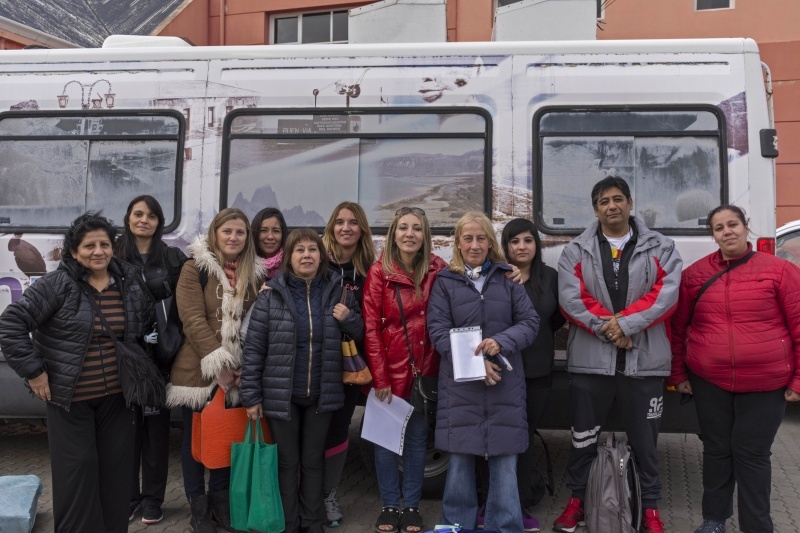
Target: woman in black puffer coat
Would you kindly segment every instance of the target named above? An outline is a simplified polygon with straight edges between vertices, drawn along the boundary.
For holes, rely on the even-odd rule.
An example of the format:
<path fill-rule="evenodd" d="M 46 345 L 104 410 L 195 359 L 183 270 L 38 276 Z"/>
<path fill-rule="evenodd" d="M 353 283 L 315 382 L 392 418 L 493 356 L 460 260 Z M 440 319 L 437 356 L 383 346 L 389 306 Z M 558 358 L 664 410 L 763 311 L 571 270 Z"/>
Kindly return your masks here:
<path fill-rule="evenodd" d="M 270 288 L 259 295 L 251 315 L 243 356 L 240 396 L 251 420 L 266 416 L 273 439 L 278 446 L 279 462 L 279 482 L 287 533 L 322 533 L 326 517 L 323 499 L 324 449 L 332 414 L 344 404 L 341 339 L 343 331 L 360 342 L 363 338 L 363 325 L 358 304 L 350 291 L 345 291 L 345 303 L 340 303 L 342 292 L 338 274 L 329 272 L 327 254 L 319 236 L 309 227 L 293 231 L 288 237 L 281 272 L 267 284 Z"/>
<path fill-rule="evenodd" d="M 129 203 L 124 219 L 124 228 L 114 245 L 115 256 L 141 269 L 142 279 L 159 308 L 163 300 L 173 296 L 181 268 L 187 257 L 179 248 L 167 246 L 162 240 L 165 218 L 160 204 L 152 195 L 140 195 Z M 170 417 L 170 411 L 167 407 L 159 410 L 136 408 L 136 430 L 129 519 L 133 520 L 138 509 L 142 510 L 142 523 L 149 525 L 160 522 L 163 518 L 161 507 L 164 501 L 168 474 Z M 156 361 L 167 382 L 172 361 L 162 361 L 157 357 Z M 140 484 L 140 467 L 141 471 L 141 489 Z"/>
<path fill-rule="evenodd" d="M 85 531 L 126 532 L 128 527 L 130 489 L 128 483 L 120 483 L 119 475 L 133 470 L 134 411 L 126 406 L 119 380 L 116 351 L 89 299 L 94 298 L 118 340 L 141 343 L 153 324 L 153 302 L 134 267 L 111 256 L 115 230 L 109 221 L 95 213 L 87 213 L 77 218 L 65 235 L 61 263 L 56 271 L 48 273 L 29 287 L 20 299 L 8 306 L 0 317 L 0 347 L 11 368 L 26 381 L 34 394 L 47 403 L 48 440 L 50 448 L 55 531 Z"/>

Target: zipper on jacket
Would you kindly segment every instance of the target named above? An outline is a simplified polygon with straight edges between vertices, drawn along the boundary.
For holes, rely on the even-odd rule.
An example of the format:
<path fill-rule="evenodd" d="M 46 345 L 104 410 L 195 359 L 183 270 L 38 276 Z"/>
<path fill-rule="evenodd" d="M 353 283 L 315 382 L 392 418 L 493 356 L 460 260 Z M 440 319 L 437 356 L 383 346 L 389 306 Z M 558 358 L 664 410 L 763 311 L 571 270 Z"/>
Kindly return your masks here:
<path fill-rule="evenodd" d="M 726 309 L 729 338 L 729 345 L 731 364 L 731 390 L 735 390 L 735 384 L 736 374 L 734 348 L 734 344 L 731 312 L 730 305 L 729 289 L 730 285 L 731 275 L 730 271 L 726 274 L 725 295 L 725 305 Z"/>
<path fill-rule="evenodd" d="M 313 326 L 312 313 L 310 301 L 311 280 L 306 280 L 306 289 L 307 305 L 309 320 L 309 361 L 308 366 L 307 389 L 307 397 L 310 397 L 310 392 L 312 376 L 313 356 Z"/>

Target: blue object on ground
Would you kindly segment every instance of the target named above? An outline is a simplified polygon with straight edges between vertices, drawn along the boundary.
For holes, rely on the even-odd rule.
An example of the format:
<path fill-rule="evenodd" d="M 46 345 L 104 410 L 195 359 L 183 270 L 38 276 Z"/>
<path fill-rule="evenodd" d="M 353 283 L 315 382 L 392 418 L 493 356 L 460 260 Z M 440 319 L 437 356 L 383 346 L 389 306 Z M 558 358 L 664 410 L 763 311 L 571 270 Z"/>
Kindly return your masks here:
<path fill-rule="evenodd" d="M 35 475 L 21 475 L 17 476 L 0 476 L 0 531 L 4 533 L 30 533 L 33 528 L 36 515 L 37 501 L 44 490 L 44 486 L 40 478 Z"/>

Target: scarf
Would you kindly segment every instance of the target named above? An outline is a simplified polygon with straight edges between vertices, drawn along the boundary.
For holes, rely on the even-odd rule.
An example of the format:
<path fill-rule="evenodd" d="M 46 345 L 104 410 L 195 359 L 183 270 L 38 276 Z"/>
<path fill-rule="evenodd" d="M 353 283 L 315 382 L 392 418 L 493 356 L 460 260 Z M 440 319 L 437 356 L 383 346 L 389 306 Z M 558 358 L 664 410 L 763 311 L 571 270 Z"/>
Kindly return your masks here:
<path fill-rule="evenodd" d="M 273 256 L 268 258 L 264 258 L 264 266 L 266 270 L 267 280 L 274 278 L 280 269 L 283 255 L 283 249 L 279 249 L 279 251 Z"/>
<path fill-rule="evenodd" d="M 232 288 L 236 289 L 236 271 L 239 265 L 239 257 L 236 261 L 230 262 L 226 262 L 223 267 L 223 270 Z"/>

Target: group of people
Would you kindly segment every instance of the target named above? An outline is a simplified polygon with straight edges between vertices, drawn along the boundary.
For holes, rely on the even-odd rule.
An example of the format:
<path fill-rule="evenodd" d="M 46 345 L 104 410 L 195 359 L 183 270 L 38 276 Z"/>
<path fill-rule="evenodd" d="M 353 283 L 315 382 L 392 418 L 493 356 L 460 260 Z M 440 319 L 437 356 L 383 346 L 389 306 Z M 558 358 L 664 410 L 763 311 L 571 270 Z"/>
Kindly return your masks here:
<path fill-rule="evenodd" d="M 348 427 L 362 387 L 343 384 L 341 339 L 351 337 L 368 360 L 376 400 L 410 399 L 416 377 L 439 377 L 436 421 L 415 410 L 407 422 L 401 456 L 377 445 L 374 463 L 383 505 L 374 524 L 376 533 L 421 533 L 425 525 L 419 509 L 430 430 L 437 448 L 450 453 L 442 507 L 442 522 L 506 533 L 540 530 L 530 509 L 542 497 L 531 444 L 551 386 L 555 331 L 570 322 L 567 350 L 572 412 L 572 445 L 567 468 L 571 497 L 552 529 L 570 533 L 583 524 L 587 479 L 605 417 L 616 403 L 640 469 L 644 533 L 662 533 L 657 445 L 665 382 L 695 397 L 704 446 L 702 533 L 724 533 L 737 484 L 740 530 L 770 532 L 770 450 L 787 402 L 800 400 L 800 269 L 781 259 L 751 250 L 746 214 L 737 206 L 721 205 L 707 216 L 718 250 L 685 269 L 673 242 L 633 217 L 631 190 L 622 178 L 608 177 L 595 184 L 590 197 L 597 220 L 564 248 L 556 270 L 544 264 L 538 228 L 526 218 L 507 222 L 498 243 L 492 223 L 482 212 L 466 212 L 456 224 L 450 264 L 432 252 L 431 228 L 422 208 L 402 207 L 396 213 L 377 255 L 366 214 L 356 202 L 336 206 L 321 237 L 308 227 L 289 231 L 280 210 L 266 207 L 251 220 L 239 209 L 223 209 L 188 247 L 191 258 L 163 242 L 164 214 L 153 196 L 139 196 L 130 203 L 120 237 L 110 221 L 95 212 L 78 217 L 66 233 L 59 268 L 41 278 L 0 315 L 0 347 L 9 364 L 47 405 L 55 531 L 124 531 L 139 511 L 145 524 L 160 522 L 167 477 L 169 410 L 126 405 L 121 389 L 114 343 L 102 325 L 107 322 L 117 338 L 145 345 L 159 341 L 152 335 L 156 303 L 175 298 L 184 339 L 171 365 L 162 363 L 168 408 L 181 407 L 184 431 L 181 453 L 184 486 L 194 532 L 231 531 L 229 503 L 230 468 L 207 469 L 192 456 L 192 420 L 219 387 L 229 405 L 243 405 L 251 419 L 265 418 L 278 452 L 278 481 L 288 533 L 320 533 L 344 520 L 336 498 L 348 446 Z M 478 326 L 482 334 L 473 356 L 483 356 L 485 380 L 456 382 L 450 330 Z M 132 484 L 119 483 L 119 472 L 132 472 Z"/>

